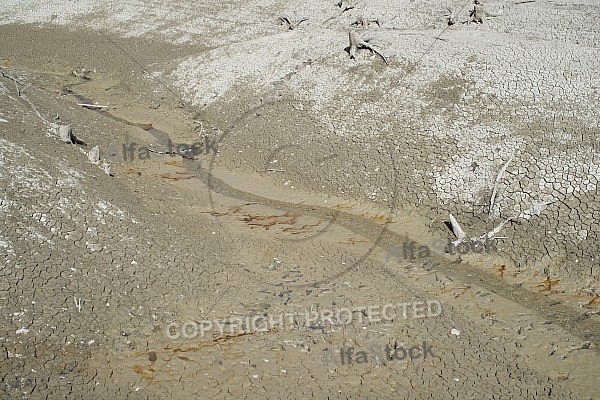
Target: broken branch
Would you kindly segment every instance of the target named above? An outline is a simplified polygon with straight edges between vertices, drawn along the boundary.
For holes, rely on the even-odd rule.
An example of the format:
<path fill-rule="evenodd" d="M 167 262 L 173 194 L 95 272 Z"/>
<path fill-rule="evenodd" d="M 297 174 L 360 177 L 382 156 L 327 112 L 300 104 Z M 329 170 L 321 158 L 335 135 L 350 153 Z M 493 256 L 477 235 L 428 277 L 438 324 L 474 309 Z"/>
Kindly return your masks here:
<path fill-rule="evenodd" d="M 513 159 L 513 155 L 511 155 L 507 162 L 504 165 L 499 172 L 496 177 L 492 194 L 490 202 L 490 206 L 489 213 L 490 214 L 493 212 L 493 208 L 495 200 L 497 193 L 498 187 L 503 175 L 512 159 Z"/>
<path fill-rule="evenodd" d="M 372 38 L 362 38 L 358 36 L 354 31 L 349 31 L 349 39 L 350 45 L 349 50 L 350 58 L 355 60 L 355 54 L 358 49 L 365 48 L 376 54 L 380 56 L 387 65 L 388 61 L 387 58 L 368 43 Z"/>
<path fill-rule="evenodd" d="M 110 106 L 97 105 L 91 104 L 82 103 L 78 103 L 78 105 L 87 108 L 109 108 Z"/>

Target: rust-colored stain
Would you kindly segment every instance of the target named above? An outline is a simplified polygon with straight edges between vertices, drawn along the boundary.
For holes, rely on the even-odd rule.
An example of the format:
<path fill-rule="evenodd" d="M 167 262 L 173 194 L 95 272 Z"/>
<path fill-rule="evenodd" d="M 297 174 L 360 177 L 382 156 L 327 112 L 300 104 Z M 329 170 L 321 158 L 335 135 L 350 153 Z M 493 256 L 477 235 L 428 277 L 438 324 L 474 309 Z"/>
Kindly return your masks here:
<path fill-rule="evenodd" d="M 504 273 L 506 269 L 505 265 L 501 265 L 498 269 L 499 275 L 501 279 L 504 279 Z"/>
<path fill-rule="evenodd" d="M 352 207 L 351 205 L 345 204 L 337 204 L 332 207 L 332 208 L 337 209 L 351 209 Z"/>
<path fill-rule="evenodd" d="M 222 217 L 220 216 L 231 215 L 227 212 L 224 212 L 208 211 L 199 212 L 202 214 L 209 214 L 216 217 Z"/>
<path fill-rule="evenodd" d="M 243 332 L 235 335 L 225 335 L 217 338 L 213 340 L 213 342 L 218 343 L 226 342 L 227 341 L 236 338 L 244 336 L 256 335 L 256 332 Z M 275 330 L 270 330 L 267 332 L 271 332 Z"/>
<path fill-rule="evenodd" d="M 125 174 L 127 174 L 141 176 L 141 171 L 136 168 L 130 168 L 132 167 L 124 168 L 126 167 L 122 168 L 121 167 L 121 172 Z"/>
<path fill-rule="evenodd" d="M 143 366 L 139 365 L 135 365 L 132 367 L 134 371 L 135 372 L 148 382 L 153 384 L 156 383 L 154 376 L 154 370 L 150 368 L 146 370 Z"/>
<path fill-rule="evenodd" d="M 391 218 L 390 219 L 387 215 L 381 214 L 369 215 L 369 214 L 365 212 L 366 213 L 361 214 L 361 216 L 368 218 L 376 222 L 383 223 L 389 223 L 393 222 Z"/>
<path fill-rule="evenodd" d="M 245 223 L 252 228 L 262 228 L 268 230 L 277 225 L 293 225 L 288 227 L 282 228 L 284 232 L 292 234 L 297 234 L 306 232 L 313 228 L 318 226 L 323 223 L 322 221 L 314 224 L 305 224 L 301 226 L 292 226 L 298 224 L 299 215 L 294 213 L 288 212 L 278 215 L 261 215 L 254 213 L 244 211 L 242 207 L 257 204 L 255 203 L 248 203 L 230 207 L 227 212 L 207 211 L 201 213 L 207 213 L 217 217 L 229 215 L 230 216 L 235 216 L 237 220 Z"/>
<path fill-rule="evenodd" d="M 587 302 L 583 307 L 590 308 L 595 305 L 596 305 L 600 304 L 600 296 L 598 295 L 594 295 L 594 297 Z"/>
<path fill-rule="evenodd" d="M 467 292 L 470 288 L 470 286 L 466 287 L 458 288 L 456 288 L 462 290 L 461 292 L 455 293 L 454 298 L 457 298 Z"/>
<path fill-rule="evenodd" d="M 271 215 L 263 216 L 259 215 L 247 214 L 243 215 L 239 220 L 247 223 L 250 227 L 261 228 L 268 230 L 272 227 L 276 225 L 292 225 L 296 224 L 298 216 L 287 212 L 282 215 Z"/>
<path fill-rule="evenodd" d="M 169 345 L 163 348 L 169 353 L 173 353 L 179 359 L 190 362 L 195 360 L 183 355 L 180 353 L 196 352 L 208 347 L 219 345 L 238 338 L 246 336 L 252 336 L 257 334 L 256 330 L 254 332 L 244 332 L 233 335 L 226 335 L 215 338 L 211 341 L 200 343 L 198 345 L 181 348 L 182 347 L 173 348 Z M 153 384 L 157 383 L 154 375 L 156 371 L 151 367 L 146 367 L 136 364 L 130 368 L 148 382 Z M 151 362 L 155 361 L 159 357 L 155 351 L 144 351 L 142 352 L 133 353 L 135 357 L 144 356 L 148 356 Z M 161 358 L 167 362 L 172 359 L 166 354 L 162 354 Z M 268 333 L 277 332 L 277 329 L 271 329 L 263 333 Z"/>
<path fill-rule="evenodd" d="M 181 161 L 174 160 L 172 161 L 165 161 L 164 164 L 167 165 L 173 166 L 182 167 L 182 165 Z"/>
<path fill-rule="evenodd" d="M 178 172 L 173 175 L 163 174 L 159 175 L 161 178 L 170 180 L 177 181 L 185 179 L 189 179 L 193 178 L 193 176 Z M 176 176 L 179 175 L 181 176 Z"/>
<path fill-rule="evenodd" d="M 495 315 L 496 313 L 496 311 L 494 311 L 489 308 L 481 307 L 478 305 L 476 305 L 479 310 L 485 311 L 480 315 L 483 317 L 491 317 Z"/>
<path fill-rule="evenodd" d="M 543 283 L 536 285 L 536 287 L 540 287 L 542 288 L 539 292 L 551 291 L 553 287 L 554 286 L 558 285 L 560 281 L 560 279 L 551 279 L 548 275 Z"/>

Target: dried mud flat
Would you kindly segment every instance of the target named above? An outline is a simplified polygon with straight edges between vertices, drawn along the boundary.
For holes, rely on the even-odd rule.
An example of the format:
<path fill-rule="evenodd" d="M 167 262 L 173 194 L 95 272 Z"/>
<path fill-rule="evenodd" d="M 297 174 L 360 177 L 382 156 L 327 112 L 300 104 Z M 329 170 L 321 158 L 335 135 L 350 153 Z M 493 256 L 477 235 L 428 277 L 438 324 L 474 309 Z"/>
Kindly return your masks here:
<path fill-rule="evenodd" d="M 256 2 L 200 5 L 166 1 L 107 3 L 93 0 L 59 3 L 1 0 L 0 27 L 0 249 L 4 261 L 0 270 L 0 398 L 207 398 L 594 399 L 599 393 L 600 291 L 597 271 L 600 161 L 597 150 L 600 57 L 598 53 L 600 9 L 594 2 L 484 2 L 484 23 L 468 22 L 471 3 L 373 2 Z M 421 256 L 420 251 L 456 239 L 449 225 L 451 212 L 469 238 L 490 234 L 491 252 Z M 177 144 L 203 143 L 209 152 L 192 158 L 145 152 L 139 149 L 166 138 Z M 349 30 L 380 54 L 351 46 Z M 68 123 L 80 144 L 67 144 L 60 136 Z M 351 323 L 332 323 L 343 310 L 354 310 Z M 109 175 L 103 163 L 113 145 L 121 159 L 112 156 Z M 235 321 L 262 321 L 254 330 L 231 324 Z M 457 23 L 448 27 L 446 8 L 452 8 Z M 414 241 L 415 260 L 403 258 Z M 380 345 L 381 358 L 370 350 Z"/>

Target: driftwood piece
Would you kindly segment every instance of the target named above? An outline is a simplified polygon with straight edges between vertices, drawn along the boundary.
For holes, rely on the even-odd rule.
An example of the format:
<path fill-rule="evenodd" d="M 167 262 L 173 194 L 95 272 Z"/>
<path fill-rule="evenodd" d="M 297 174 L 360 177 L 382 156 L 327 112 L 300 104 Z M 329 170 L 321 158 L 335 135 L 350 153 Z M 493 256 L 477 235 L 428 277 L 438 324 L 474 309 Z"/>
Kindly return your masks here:
<path fill-rule="evenodd" d="M 483 5 L 478 2 L 475 3 L 474 8 L 470 13 L 469 18 L 465 23 L 469 23 L 473 22 L 478 23 L 484 23 L 485 18 L 488 17 L 496 17 L 502 15 L 500 14 L 495 14 L 491 13 L 484 9 Z"/>
<path fill-rule="evenodd" d="M 349 49 L 350 58 L 355 60 L 355 56 L 358 49 L 365 48 L 376 54 L 380 56 L 387 65 L 388 61 L 387 58 L 372 46 L 369 42 L 373 38 L 364 37 L 360 37 L 353 31 L 349 31 L 349 40 L 350 44 Z"/>
<path fill-rule="evenodd" d="M 19 82 L 15 79 L 1 71 L 0 70 L 0 75 L 12 81 L 15 85 L 18 97 L 20 97 L 22 93 L 22 91 L 19 87 L 18 84 L 22 86 L 24 86 L 25 85 L 20 82 Z"/>
<path fill-rule="evenodd" d="M 375 23 L 380 28 L 382 24 L 379 18 L 373 18 L 359 17 L 355 22 L 351 23 L 351 26 L 354 26 L 364 28 L 368 28 L 371 23 Z"/>
<path fill-rule="evenodd" d="M 78 103 L 78 105 L 89 109 L 96 109 L 109 108 L 110 106 L 97 105 L 91 104 L 82 103 Z"/>
<path fill-rule="evenodd" d="M 324 24 L 331 20 L 335 19 L 340 17 L 343 13 L 352 9 L 354 9 L 354 5 L 352 5 L 349 1 L 343 0 L 342 0 L 335 4 L 340 8 L 340 11 L 338 15 L 329 18 L 325 21 L 322 23 Z"/>
<path fill-rule="evenodd" d="M 454 243 L 456 245 L 460 243 L 465 239 L 466 235 L 465 233 L 460 226 L 454 216 L 450 213 L 449 214 L 449 220 L 453 233 L 457 239 Z"/>
<path fill-rule="evenodd" d="M 61 125 L 59 128 L 59 133 L 60 139 L 64 142 L 68 144 L 73 144 L 72 137 L 72 127 L 69 123 L 69 125 Z"/>
<path fill-rule="evenodd" d="M 72 130 L 72 126 L 73 125 L 70 124 L 66 125 L 61 125 L 59 128 L 59 135 L 61 140 L 68 144 L 74 144 L 86 146 L 88 145 L 82 140 L 78 138 L 73 134 Z"/>
<path fill-rule="evenodd" d="M 284 15 L 284 16 L 279 17 L 280 24 L 283 25 L 287 25 L 288 30 L 293 30 L 297 28 L 301 23 L 308 20 L 308 18 L 304 17 L 297 21 L 292 21 L 289 17 Z"/>
<path fill-rule="evenodd" d="M 447 10 L 448 14 L 447 15 L 448 21 L 448 25 L 451 26 L 455 24 L 456 22 L 456 17 L 455 10 L 451 8 L 448 8 Z"/>
<path fill-rule="evenodd" d="M 105 160 L 103 163 L 102 168 L 106 175 L 113 176 L 111 172 L 111 162 Z"/>
<path fill-rule="evenodd" d="M 501 169 L 497 175 L 495 181 L 493 190 L 490 202 L 489 214 L 491 215 L 493 211 L 494 204 L 500 182 L 509 164 L 512 161 L 513 157 L 511 154 L 511 156 Z"/>
<path fill-rule="evenodd" d="M 470 240 L 474 241 L 481 241 L 487 239 L 493 239 L 497 233 L 501 231 L 508 222 L 517 220 L 518 216 L 514 216 L 507 219 L 502 222 L 497 226 L 490 231 L 483 235 L 479 237 L 475 237 Z"/>
<path fill-rule="evenodd" d="M 341 12 L 340 15 L 345 12 L 347 11 L 355 8 L 353 4 L 349 1 L 345 0 L 340 0 L 336 5 L 340 8 Z"/>

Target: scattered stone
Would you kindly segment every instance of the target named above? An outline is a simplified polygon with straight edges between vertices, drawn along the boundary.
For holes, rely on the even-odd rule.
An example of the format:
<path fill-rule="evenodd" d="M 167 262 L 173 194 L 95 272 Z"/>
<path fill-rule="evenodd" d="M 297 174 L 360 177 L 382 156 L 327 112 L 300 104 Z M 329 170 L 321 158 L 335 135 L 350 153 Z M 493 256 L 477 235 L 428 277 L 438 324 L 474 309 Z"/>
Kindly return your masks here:
<path fill-rule="evenodd" d="M 151 351 L 147 354 L 149 355 L 149 360 L 150 362 L 154 362 L 157 361 L 157 356 L 155 351 Z"/>
<path fill-rule="evenodd" d="M 362 380 L 360 376 L 358 375 L 349 375 L 351 376 L 346 376 L 345 379 L 346 384 L 351 387 L 358 387 L 362 386 Z"/>
<path fill-rule="evenodd" d="M 97 165 L 99 163 L 100 157 L 99 150 L 99 146 L 96 146 L 90 150 L 88 154 L 88 158 L 92 163 Z"/>
<path fill-rule="evenodd" d="M 107 163 L 106 159 L 103 163 L 102 167 L 105 173 L 110 176 L 112 177 L 113 176 L 111 172 L 111 163 L 109 160 Z"/>

